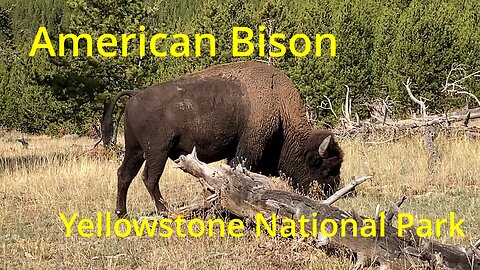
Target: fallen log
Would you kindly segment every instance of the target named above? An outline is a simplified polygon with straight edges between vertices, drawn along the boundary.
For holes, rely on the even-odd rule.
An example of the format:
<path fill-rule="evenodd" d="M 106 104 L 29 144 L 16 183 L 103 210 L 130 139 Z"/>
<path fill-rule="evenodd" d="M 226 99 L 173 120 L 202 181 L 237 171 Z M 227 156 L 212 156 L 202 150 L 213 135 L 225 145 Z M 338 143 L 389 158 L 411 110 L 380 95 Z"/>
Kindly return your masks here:
<path fill-rule="evenodd" d="M 182 170 L 196 177 L 204 187 L 204 198 L 202 206 L 221 208 L 235 215 L 254 222 L 260 213 L 263 217 L 271 217 L 270 223 L 276 223 L 283 219 L 298 220 L 304 217 L 312 221 L 305 224 L 305 231 L 316 238 L 319 243 L 351 251 L 357 254 L 356 270 L 374 264 L 379 264 L 381 269 L 409 269 L 421 267 L 426 267 L 430 269 L 480 269 L 480 251 L 473 245 L 467 248 L 444 244 L 417 236 L 407 232 L 403 236 L 399 236 L 398 229 L 386 222 L 382 216 L 372 219 L 342 210 L 329 204 L 333 200 L 328 200 L 323 203 L 292 192 L 274 189 L 271 180 L 267 177 L 250 172 L 239 165 L 234 170 L 228 167 L 213 168 L 198 160 L 195 151 L 186 156 L 181 156 L 175 161 Z M 316 234 L 319 226 L 326 220 L 335 221 L 326 223 L 324 232 Z M 390 211 L 388 215 L 398 215 L 400 202 Z M 345 232 L 344 237 L 339 233 L 334 233 L 335 222 L 343 226 L 336 228 Z M 370 232 L 370 237 L 362 237 L 356 233 L 363 230 Z M 340 222 L 344 220 L 350 220 L 344 224 Z"/>
<path fill-rule="evenodd" d="M 474 108 L 466 111 L 456 112 L 449 114 L 428 115 L 423 118 L 415 118 L 403 120 L 395 121 L 387 119 L 388 120 L 383 120 L 381 116 L 372 112 L 372 116 L 378 121 L 383 123 L 383 125 L 392 126 L 400 128 L 407 129 L 425 126 L 430 126 L 443 123 L 449 123 L 456 122 L 465 121 L 473 119 L 480 118 L 480 108 Z"/>
<path fill-rule="evenodd" d="M 475 126 L 469 127 L 468 125 L 471 120 L 480 118 L 480 108 L 474 108 L 464 111 L 455 112 L 448 114 L 427 115 L 422 118 L 416 118 L 400 120 L 394 120 L 387 118 L 385 113 L 382 113 L 377 110 L 373 110 L 371 113 L 372 118 L 364 121 L 360 121 L 355 125 L 344 128 L 340 128 L 334 129 L 334 133 L 338 136 L 350 136 L 360 134 L 373 134 L 396 133 L 400 134 L 404 133 L 413 132 L 428 127 L 439 127 L 442 131 L 455 132 L 459 132 L 474 137 L 478 137 L 479 131 L 480 128 Z M 462 122 L 464 123 L 455 125 L 452 123 L 464 121 Z M 398 139 L 399 138 L 394 138 L 389 141 Z"/>

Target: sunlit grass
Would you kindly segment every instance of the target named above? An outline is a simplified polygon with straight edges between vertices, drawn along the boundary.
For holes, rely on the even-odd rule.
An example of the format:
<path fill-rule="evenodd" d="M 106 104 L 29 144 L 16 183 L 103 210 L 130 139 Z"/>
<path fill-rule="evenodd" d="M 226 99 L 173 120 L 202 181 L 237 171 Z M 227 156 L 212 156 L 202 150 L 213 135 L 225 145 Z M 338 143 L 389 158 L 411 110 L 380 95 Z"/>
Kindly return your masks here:
<path fill-rule="evenodd" d="M 40 160 L 33 157 L 31 161 L 5 167 L 0 173 L 0 241 L 2 248 L 0 255 L 0 268 L 40 268 L 45 269 L 62 268 L 87 269 L 91 268 L 118 269 L 130 268 L 153 269 L 321 269 L 347 269 L 352 267 L 350 259 L 344 256 L 330 256 L 306 243 L 297 240 L 260 238 L 249 235 L 238 239 L 230 237 L 172 238 L 144 238 L 131 237 L 126 239 L 101 237 L 83 238 L 77 235 L 67 238 L 58 214 L 63 213 L 68 216 L 77 213 L 82 217 L 95 219 L 96 212 L 113 212 L 115 206 L 116 186 L 116 171 L 120 161 L 102 158 L 84 153 L 96 142 L 83 138 L 71 138 L 53 139 L 46 137 L 29 137 L 33 149 L 23 149 L 15 139 L 18 134 L 6 134 L 0 140 L 0 158 L 18 158 L 27 156 L 50 156 L 50 159 Z M 402 208 L 415 216 L 434 219 L 447 217 L 450 211 L 454 211 L 458 217 L 465 219 L 466 238 L 457 237 L 453 239 L 447 236 L 441 238 L 443 242 L 466 244 L 480 235 L 480 193 L 479 182 L 480 168 L 477 153 L 480 153 L 480 142 L 466 137 L 440 137 L 437 140 L 442 159 L 435 173 L 431 174 L 427 169 L 426 154 L 418 137 L 405 138 L 393 143 L 369 145 L 358 139 L 340 141 L 346 156 L 342 175 L 344 183 L 352 176 L 374 175 L 374 179 L 357 188 L 357 196 L 341 200 L 335 204 L 347 210 L 353 209 L 362 214 L 373 216 L 377 203 L 385 210 L 389 203 L 397 200 L 404 195 L 408 198 Z M 161 190 L 170 205 L 179 205 L 192 199 L 202 190 L 197 181 L 175 167 L 170 161 L 161 180 Z M 135 178 L 129 192 L 128 205 L 131 216 L 138 216 L 154 211 L 154 206 L 142 182 Z M 63 158 L 54 157 L 58 153 L 64 153 Z"/>

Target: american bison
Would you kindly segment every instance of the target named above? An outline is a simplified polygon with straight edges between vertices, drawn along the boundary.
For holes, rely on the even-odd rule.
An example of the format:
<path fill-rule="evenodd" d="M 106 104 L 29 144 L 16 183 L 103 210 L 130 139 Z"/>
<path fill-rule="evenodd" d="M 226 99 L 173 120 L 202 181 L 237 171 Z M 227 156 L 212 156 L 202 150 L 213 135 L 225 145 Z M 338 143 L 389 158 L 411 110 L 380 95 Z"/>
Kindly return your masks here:
<path fill-rule="evenodd" d="M 283 174 L 290 178 L 291 186 L 306 194 L 315 180 L 323 187 L 323 195 L 329 195 L 338 188 L 340 170 L 344 155 L 329 130 L 312 130 L 307 120 L 305 107 L 298 92 L 289 78 L 279 70 L 270 65 L 254 62 L 238 62 L 214 66 L 198 72 L 183 76 L 175 80 L 154 85 L 142 91 L 123 91 L 114 98 L 102 121 L 102 129 L 104 144 L 109 146 L 113 133 L 112 115 L 116 101 L 125 94 L 132 97 L 127 101 L 125 111 L 125 157 L 118 171 L 118 187 L 116 213 L 120 216 L 126 215 L 126 199 L 129 185 L 146 160 L 143 180 L 159 212 L 166 211 L 159 188 L 159 179 L 162 174 L 167 158 L 176 159 L 182 154 L 190 153 L 195 145 L 199 160 L 210 162 L 227 159 L 231 166 L 243 161 L 250 170 L 268 175 L 276 175 Z"/>

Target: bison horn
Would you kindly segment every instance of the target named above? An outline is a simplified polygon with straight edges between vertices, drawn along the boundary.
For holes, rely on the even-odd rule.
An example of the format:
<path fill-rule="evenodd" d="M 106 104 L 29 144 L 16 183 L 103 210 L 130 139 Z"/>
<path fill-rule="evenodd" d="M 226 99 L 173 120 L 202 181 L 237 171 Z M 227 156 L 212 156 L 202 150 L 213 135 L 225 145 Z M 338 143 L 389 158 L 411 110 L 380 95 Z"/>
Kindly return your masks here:
<path fill-rule="evenodd" d="M 196 147 L 194 146 L 191 154 L 194 159 L 197 159 L 197 156 Z"/>
<path fill-rule="evenodd" d="M 324 157 L 324 155 L 330 142 L 332 136 L 330 135 L 326 137 L 322 142 L 319 147 L 318 151 L 320 156 L 323 157 Z"/>

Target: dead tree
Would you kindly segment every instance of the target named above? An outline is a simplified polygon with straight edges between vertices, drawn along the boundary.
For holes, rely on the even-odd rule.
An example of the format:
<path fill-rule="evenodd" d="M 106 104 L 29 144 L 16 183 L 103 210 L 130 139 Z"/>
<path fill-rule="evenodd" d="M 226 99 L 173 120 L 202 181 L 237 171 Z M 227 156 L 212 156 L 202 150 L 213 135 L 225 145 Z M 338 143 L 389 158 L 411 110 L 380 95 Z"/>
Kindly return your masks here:
<path fill-rule="evenodd" d="M 439 154 L 434 142 L 435 138 L 435 128 L 431 125 L 423 125 L 423 140 L 425 148 L 428 153 L 428 168 L 430 172 L 433 172 L 436 166 L 440 160 Z M 409 77 L 406 83 L 403 83 L 407 91 L 409 98 L 414 102 L 420 106 L 421 119 L 425 122 L 427 121 L 426 119 L 427 115 L 425 102 L 422 100 L 416 98 L 413 94 L 410 88 L 411 82 Z M 448 117 L 447 120 L 448 122 Z"/>
<path fill-rule="evenodd" d="M 239 165 L 234 169 L 223 167 L 215 169 L 198 160 L 195 151 L 186 156 L 181 156 L 175 161 L 181 169 L 196 177 L 200 182 L 206 192 L 202 200 L 197 200 L 196 205 L 209 207 L 222 208 L 235 215 L 254 222 L 258 213 L 262 214 L 266 217 L 276 214 L 278 219 L 287 218 L 297 220 L 302 216 L 311 219 L 316 219 L 318 224 L 327 219 L 339 220 L 350 218 L 357 220 L 359 228 L 367 218 L 359 215 L 354 212 L 348 212 L 330 205 L 335 199 L 327 200 L 323 203 L 292 192 L 274 189 L 270 179 L 264 176 L 250 172 Z M 420 267 L 426 267 L 430 269 L 480 269 L 480 252 L 477 248 L 478 243 L 466 248 L 444 244 L 428 239 L 420 238 L 414 233 L 408 233 L 402 237 L 398 236 L 397 229 L 390 224 L 391 219 L 401 211 L 398 204 L 392 204 L 384 226 L 385 236 L 365 237 L 353 236 L 354 227 L 350 224 L 345 225 L 346 234 L 343 238 L 338 234 L 329 238 L 319 233 L 317 239 L 321 244 L 351 251 L 357 254 L 356 270 L 372 264 L 379 264 L 381 269 L 410 269 Z M 306 231 L 313 232 L 312 222 L 306 224 Z M 382 219 L 374 219 L 378 231 Z M 351 187 L 369 178 L 368 177 L 351 183 Z M 348 192 L 349 188 L 345 188 L 341 193 Z M 332 231 L 332 226 L 327 229 Z M 188 207 L 183 209 L 192 210 Z M 336 198 L 340 197 L 338 192 Z"/>
<path fill-rule="evenodd" d="M 392 113 L 391 106 L 395 103 L 387 97 L 380 101 L 379 106 L 373 106 L 370 104 L 362 104 L 371 108 L 371 119 L 359 120 L 355 113 L 356 120 L 352 122 L 352 101 L 349 87 L 345 85 L 346 88 L 345 99 L 342 106 L 342 115 L 337 115 L 333 109 L 332 102 L 328 97 L 324 96 L 325 98 L 317 108 L 329 111 L 333 114 L 340 124 L 335 130 L 336 135 L 341 136 L 354 136 L 358 134 L 373 134 L 377 135 L 394 134 L 398 132 L 411 132 L 419 131 L 423 134 L 425 145 L 427 150 L 430 154 L 431 158 L 429 163 L 431 168 L 438 161 L 439 157 L 438 152 L 433 144 L 437 127 L 450 132 L 461 132 L 475 138 L 480 137 L 479 127 L 469 128 L 468 124 L 471 119 L 480 118 L 480 107 L 475 108 L 460 112 L 446 113 L 439 115 L 428 115 L 425 100 L 415 97 L 411 90 L 411 81 L 410 78 L 403 83 L 411 100 L 420 107 L 420 117 L 412 117 L 411 119 L 397 120 L 392 120 L 387 115 Z M 480 71 L 468 73 L 462 67 L 453 65 L 447 76 L 441 92 L 452 96 L 457 95 L 464 95 L 472 99 L 480 106 L 480 99 L 467 89 L 466 82 L 471 79 L 480 78 Z M 453 125 L 453 122 L 463 121 L 463 126 Z M 397 138 L 391 138 L 390 142 Z"/>
<path fill-rule="evenodd" d="M 463 67 L 453 65 L 448 74 L 444 85 L 442 91 L 448 93 L 453 96 L 454 95 L 467 95 L 475 101 L 479 107 L 480 105 L 480 99 L 470 92 L 468 90 L 464 85 L 464 82 L 472 78 L 476 77 L 480 77 L 480 70 L 469 74 L 468 75 L 466 71 Z M 458 73 L 462 75 L 462 77 L 452 82 L 449 81 L 454 73 Z"/>

